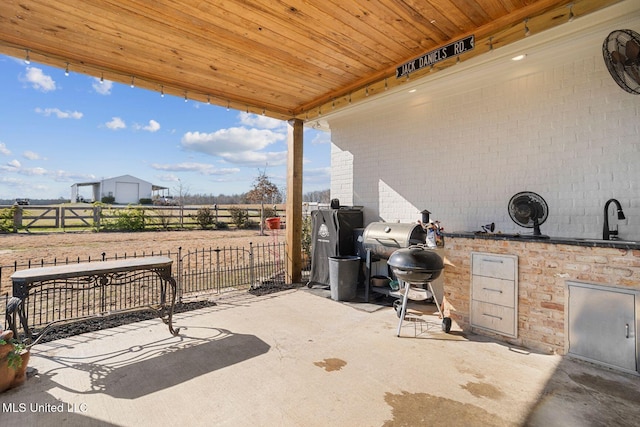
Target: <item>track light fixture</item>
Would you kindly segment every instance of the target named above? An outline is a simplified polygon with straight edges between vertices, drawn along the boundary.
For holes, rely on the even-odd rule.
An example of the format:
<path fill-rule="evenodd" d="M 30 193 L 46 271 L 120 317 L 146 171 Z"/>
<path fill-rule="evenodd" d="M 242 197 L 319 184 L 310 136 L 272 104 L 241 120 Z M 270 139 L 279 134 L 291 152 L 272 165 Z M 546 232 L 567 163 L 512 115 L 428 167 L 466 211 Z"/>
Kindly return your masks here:
<path fill-rule="evenodd" d="M 103 73 L 101 73 L 100 84 L 103 84 L 104 82 L 104 78 Z"/>
<path fill-rule="evenodd" d="M 227 104 L 226 111 L 229 111 L 230 109 L 230 101 L 228 101 Z"/>
<path fill-rule="evenodd" d="M 211 96 L 207 95 L 207 104 L 210 105 L 210 97 Z"/>
<path fill-rule="evenodd" d="M 365 91 L 365 96 L 368 97 L 369 95 L 369 88 L 370 87 L 366 86 Z"/>
<path fill-rule="evenodd" d="M 493 50 L 493 37 L 489 37 L 489 48 L 492 53 Z"/>
<path fill-rule="evenodd" d="M 388 80 L 386 77 L 384 80 L 384 89 L 385 91 L 388 90 Z"/>
<path fill-rule="evenodd" d="M 164 89 L 162 84 L 161 87 L 161 97 L 164 97 Z"/>
<path fill-rule="evenodd" d="M 69 76 L 69 64 L 67 61 L 65 68 L 65 76 Z"/>
<path fill-rule="evenodd" d="M 135 87 L 134 82 L 134 76 L 131 76 L 131 82 L 130 87 L 133 88 Z"/>
<path fill-rule="evenodd" d="M 30 53 L 29 49 L 26 49 L 26 53 L 25 60 L 24 59 L 25 64 L 29 65 L 31 63 L 30 58 Z"/>
<path fill-rule="evenodd" d="M 529 18 L 526 18 L 524 21 L 524 33 L 525 37 L 531 36 L 530 35 L 531 33 L 529 28 L 528 25 Z"/>
<path fill-rule="evenodd" d="M 188 102 L 187 92 L 185 90 L 184 95 L 184 101 L 185 103 Z"/>

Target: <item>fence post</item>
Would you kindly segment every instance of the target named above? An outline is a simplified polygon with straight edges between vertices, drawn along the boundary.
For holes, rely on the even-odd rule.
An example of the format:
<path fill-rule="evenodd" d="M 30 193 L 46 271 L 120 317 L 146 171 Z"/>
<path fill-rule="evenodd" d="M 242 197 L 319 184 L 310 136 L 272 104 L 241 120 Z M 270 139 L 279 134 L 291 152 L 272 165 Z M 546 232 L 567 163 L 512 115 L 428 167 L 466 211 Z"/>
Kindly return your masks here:
<path fill-rule="evenodd" d="M 181 253 L 182 247 L 178 247 L 177 258 L 177 267 L 176 276 L 177 274 L 176 283 L 178 297 L 178 301 L 182 303 L 183 287 L 182 262 L 182 258 Z"/>
<path fill-rule="evenodd" d="M 18 229 L 22 227 L 22 223 L 23 211 L 22 206 L 15 204 L 15 207 L 13 219 L 13 232 L 16 233 Z"/>
<path fill-rule="evenodd" d="M 215 250 L 216 254 L 216 291 L 219 295 L 220 293 L 220 251 L 221 251 L 219 247 L 218 246 Z"/>
<path fill-rule="evenodd" d="M 98 230 L 100 228 L 101 208 L 102 210 L 101 206 L 94 206 L 93 209 L 93 218 L 94 228 L 95 226 Z"/>
<path fill-rule="evenodd" d="M 251 289 L 253 289 L 255 284 L 256 284 L 256 277 L 254 269 L 254 261 L 253 246 L 251 241 L 249 244 L 249 257 L 250 279 L 250 285 Z"/>

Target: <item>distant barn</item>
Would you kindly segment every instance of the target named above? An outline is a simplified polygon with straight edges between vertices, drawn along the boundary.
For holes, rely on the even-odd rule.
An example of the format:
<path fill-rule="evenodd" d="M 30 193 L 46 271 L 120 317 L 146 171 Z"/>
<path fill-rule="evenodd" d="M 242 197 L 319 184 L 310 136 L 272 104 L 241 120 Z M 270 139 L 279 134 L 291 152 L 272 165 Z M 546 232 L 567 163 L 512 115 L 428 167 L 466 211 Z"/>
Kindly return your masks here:
<path fill-rule="evenodd" d="M 139 203 L 140 199 L 152 199 L 152 195 L 156 192 L 167 190 L 167 187 L 156 186 L 149 182 L 129 175 L 107 178 L 100 181 L 76 183 L 71 186 L 71 201 L 100 201 L 105 197 L 113 197 L 116 204 L 135 204 Z M 91 187 L 90 196 L 79 192 L 80 187 Z"/>

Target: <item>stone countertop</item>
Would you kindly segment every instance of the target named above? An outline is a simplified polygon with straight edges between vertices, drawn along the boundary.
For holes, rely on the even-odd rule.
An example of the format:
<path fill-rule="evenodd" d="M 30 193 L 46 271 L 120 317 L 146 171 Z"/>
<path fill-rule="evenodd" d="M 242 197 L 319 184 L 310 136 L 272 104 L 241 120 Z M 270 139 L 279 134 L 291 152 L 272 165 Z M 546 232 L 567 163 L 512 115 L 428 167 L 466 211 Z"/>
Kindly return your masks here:
<path fill-rule="evenodd" d="M 640 241 L 618 240 L 606 240 L 590 238 L 580 238 L 558 237 L 549 236 L 548 238 L 535 238 L 530 234 L 516 234 L 496 233 L 474 232 L 446 232 L 443 236 L 454 238 L 482 239 L 489 240 L 504 240 L 524 242 L 531 242 L 553 244 L 559 244 L 589 247 L 601 247 L 623 249 L 636 249 L 640 250 Z"/>

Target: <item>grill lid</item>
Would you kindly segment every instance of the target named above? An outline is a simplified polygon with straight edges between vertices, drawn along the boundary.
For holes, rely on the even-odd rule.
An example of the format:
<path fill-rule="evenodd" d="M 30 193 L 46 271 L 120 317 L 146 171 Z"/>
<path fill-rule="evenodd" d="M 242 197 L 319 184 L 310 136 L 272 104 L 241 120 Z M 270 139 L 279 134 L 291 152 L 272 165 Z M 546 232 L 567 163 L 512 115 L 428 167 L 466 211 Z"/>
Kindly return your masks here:
<path fill-rule="evenodd" d="M 395 250 L 402 248 L 406 248 L 412 245 L 426 243 L 426 233 L 420 224 L 414 223 L 397 223 L 375 222 L 368 225 L 363 232 L 363 244 L 364 248 L 370 250 L 372 254 L 384 258 L 389 258 Z"/>
<path fill-rule="evenodd" d="M 422 283 L 434 280 L 439 277 L 444 266 L 443 259 L 436 253 L 423 245 L 415 245 L 407 248 L 395 250 L 386 263 L 391 267 L 397 278 L 410 283 Z"/>

